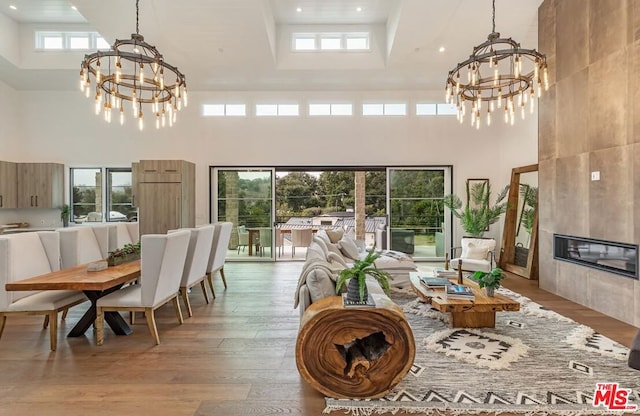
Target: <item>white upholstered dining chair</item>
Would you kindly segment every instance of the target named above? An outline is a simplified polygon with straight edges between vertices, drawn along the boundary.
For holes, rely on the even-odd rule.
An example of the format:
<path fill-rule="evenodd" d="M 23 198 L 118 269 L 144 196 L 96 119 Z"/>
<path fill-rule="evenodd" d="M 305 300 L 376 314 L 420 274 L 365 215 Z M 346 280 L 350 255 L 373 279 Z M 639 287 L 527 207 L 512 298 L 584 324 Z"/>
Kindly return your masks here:
<path fill-rule="evenodd" d="M 121 248 L 128 244 L 134 244 L 140 241 L 139 228 L 139 222 L 116 222 L 107 225 L 109 232 L 109 247 L 108 251 L 111 252 Z"/>
<path fill-rule="evenodd" d="M 108 255 L 109 247 L 109 229 L 107 225 L 97 225 L 95 226 L 81 226 L 66 228 L 62 228 L 57 230 L 60 236 L 60 246 L 61 268 L 68 268 L 95 261 L 106 259 Z"/>
<path fill-rule="evenodd" d="M 60 235 L 56 232 L 29 232 L 0 236 L 0 338 L 8 315 L 45 315 L 43 329 L 50 328 L 50 350 L 55 351 L 57 347 L 57 317 L 59 312 L 86 301 L 86 297 L 82 292 L 70 290 L 34 291 L 25 291 L 15 292 L 6 290 L 4 284 L 60 270 Z"/>
<path fill-rule="evenodd" d="M 198 284 L 200 284 L 206 303 L 210 303 L 207 292 L 205 282 L 208 263 L 214 236 L 214 225 L 206 225 L 201 227 L 188 229 L 191 234 L 187 255 L 182 274 L 180 286 L 180 291 L 189 317 L 192 317 L 192 310 L 189 299 L 189 289 Z"/>
<path fill-rule="evenodd" d="M 160 342 L 155 319 L 155 310 L 172 300 L 179 323 L 183 323 L 178 297 L 182 273 L 186 259 L 191 232 L 187 230 L 181 230 L 169 234 L 163 235 L 150 234 L 141 236 L 141 273 L 138 285 L 131 285 L 106 295 L 97 301 L 96 336 L 98 345 L 102 345 L 104 340 L 104 311 L 141 311 L 145 312 L 147 324 L 157 346 Z"/>
<path fill-rule="evenodd" d="M 227 287 L 226 277 L 224 271 L 224 267 L 227 255 L 228 247 L 233 227 L 233 222 L 214 222 L 214 235 L 206 274 L 213 297 L 215 298 L 215 292 L 213 284 L 213 274 L 219 271 L 223 282 L 225 290 Z"/>

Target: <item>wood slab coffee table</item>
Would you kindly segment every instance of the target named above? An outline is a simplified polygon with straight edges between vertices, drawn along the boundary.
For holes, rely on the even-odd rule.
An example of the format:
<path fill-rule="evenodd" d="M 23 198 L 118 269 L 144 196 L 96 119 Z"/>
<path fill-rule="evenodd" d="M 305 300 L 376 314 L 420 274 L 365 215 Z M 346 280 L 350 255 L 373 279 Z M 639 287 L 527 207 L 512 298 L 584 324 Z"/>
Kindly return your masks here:
<path fill-rule="evenodd" d="M 427 290 L 420 282 L 420 272 L 411 272 L 410 279 L 413 287 L 419 297 L 425 301 L 431 303 L 432 307 L 442 312 L 446 312 L 451 314 L 451 326 L 457 328 L 468 328 L 495 327 L 496 312 L 505 311 L 519 311 L 520 305 L 518 302 L 504 295 L 496 294 L 492 297 L 487 296 L 485 292 L 472 280 L 468 278 L 464 278 L 464 285 L 471 287 L 474 293 L 475 297 L 474 301 L 454 299 L 445 300 L 444 289 L 439 289 Z M 456 279 L 450 279 L 455 283 Z"/>

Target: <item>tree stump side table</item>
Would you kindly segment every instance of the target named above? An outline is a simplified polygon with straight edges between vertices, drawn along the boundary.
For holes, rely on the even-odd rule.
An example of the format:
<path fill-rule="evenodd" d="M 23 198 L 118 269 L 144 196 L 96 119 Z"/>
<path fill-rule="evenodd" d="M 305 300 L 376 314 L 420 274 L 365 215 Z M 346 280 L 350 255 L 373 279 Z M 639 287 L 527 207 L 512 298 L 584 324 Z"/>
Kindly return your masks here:
<path fill-rule="evenodd" d="M 299 372 L 305 381 L 315 389 L 329 397 L 336 398 L 379 398 L 389 392 L 410 370 L 415 356 L 415 343 L 411 329 L 400 307 L 384 296 L 374 295 L 376 307 L 344 308 L 341 296 L 328 297 L 312 304 L 305 312 L 302 319 L 296 345 L 296 361 Z"/>

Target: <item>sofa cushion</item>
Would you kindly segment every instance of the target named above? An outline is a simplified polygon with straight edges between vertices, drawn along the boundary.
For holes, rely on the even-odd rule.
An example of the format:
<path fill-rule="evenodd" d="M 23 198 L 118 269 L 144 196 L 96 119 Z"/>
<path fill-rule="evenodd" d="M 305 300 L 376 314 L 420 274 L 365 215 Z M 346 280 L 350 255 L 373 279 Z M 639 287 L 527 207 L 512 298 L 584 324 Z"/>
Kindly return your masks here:
<path fill-rule="evenodd" d="M 321 229 L 320 231 L 319 229 L 315 235 L 315 237 L 322 239 L 326 244 L 331 244 L 331 240 L 328 235 L 326 231 Z"/>
<path fill-rule="evenodd" d="M 344 232 L 342 229 L 337 229 L 333 230 L 326 230 L 326 234 L 327 234 L 330 240 L 330 243 L 337 243 L 342 239 Z"/>
<path fill-rule="evenodd" d="M 351 259 L 355 260 L 359 260 L 360 252 L 354 240 L 353 240 L 347 236 L 343 236 L 341 240 L 338 242 L 338 246 L 340 249 L 343 255 Z"/>
<path fill-rule="evenodd" d="M 312 302 L 315 302 L 327 297 L 335 295 L 335 284 L 329 272 L 322 268 L 315 268 L 309 272 L 306 279 L 306 284 L 308 288 Z"/>

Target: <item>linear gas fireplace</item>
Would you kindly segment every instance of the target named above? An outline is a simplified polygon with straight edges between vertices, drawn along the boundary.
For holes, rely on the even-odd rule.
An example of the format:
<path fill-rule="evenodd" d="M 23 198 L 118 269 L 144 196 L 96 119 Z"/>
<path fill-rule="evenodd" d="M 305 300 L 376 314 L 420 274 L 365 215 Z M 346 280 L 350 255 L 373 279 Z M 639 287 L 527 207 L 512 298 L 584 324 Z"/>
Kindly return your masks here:
<path fill-rule="evenodd" d="M 560 260 L 574 263 L 626 276 L 631 278 L 638 279 L 638 245 L 585 238 L 564 235 L 554 234 L 554 258 Z"/>

